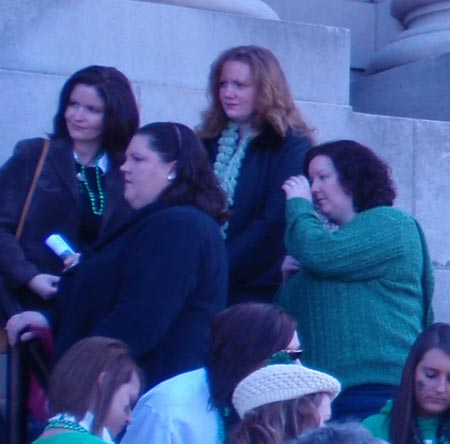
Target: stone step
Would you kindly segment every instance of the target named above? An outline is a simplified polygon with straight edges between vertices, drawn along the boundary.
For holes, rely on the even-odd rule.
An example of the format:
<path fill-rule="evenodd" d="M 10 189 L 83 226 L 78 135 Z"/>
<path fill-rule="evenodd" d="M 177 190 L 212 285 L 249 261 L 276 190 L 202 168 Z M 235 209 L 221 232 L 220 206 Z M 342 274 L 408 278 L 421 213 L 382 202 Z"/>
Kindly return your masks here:
<path fill-rule="evenodd" d="M 130 0 L 42 0 L 35 2 L 24 0 L 8 0 L 0 3 L 0 101 L 7 105 L 0 114 L 2 137 L 0 148 L 0 162 L 10 155 L 13 145 L 18 139 L 40 135 L 50 130 L 60 88 L 69 74 L 88 64 L 103 64 L 116 66 L 131 78 L 141 107 L 142 123 L 157 120 L 176 120 L 195 127 L 206 103 L 205 90 L 210 64 L 223 49 L 244 44 L 256 44 L 268 47 L 278 56 L 285 70 L 298 104 L 308 122 L 315 128 L 318 142 L 339 138 L 353 138 L 371 147 L 387 160 L 392 167 L 399 193 L 397 205 L 418 218 L 427 235 L 432 257 L 438 266 L 436 299 L 439 316 L 449 316 L 450 272 L 444 267 L 450 260 L 450 226 L 446 223 L 450 189 L 446 184 L 450 175 L 450 123 L 371 115 L 354 112 L 349 105 L 350 33 L 346 29 L 287 21 L 264 20 L 229 14 Z M 342 7 L 348 7 L 373 8 L 372 2 L 342 2 Z M 361 19 L 367 24 L 368 16 Z"/>
<path fill-rule="evenodd" d="M 0 126 L 3 130 L 0 162 L 9 156 L 14 143 L 20 138 L 31 137 L 50 131 L 60 89 L 67 76 L 82 67 L 92 64 L 102 64 L 116 66 L 132 79 L 141 107 L 143 122 L 151 120 L 179 120 L 195 126 L 206 103 L 205 90 L 211 63 L 223 49 L 244 44 L 258 44 L 272 49 L 281 61 L 295 97 L 299 100 L 347 105 L 349 98 L 349 32 L 343 29 L 259 19 L 244 16 L 130 0 L 94 0 L 25 2 L 8 0 L 0 3 L 0 83 L 0 102 L 9 104 L 8 113 L 0 113 Z"/>
<path fill-rule="evenodd" d="M 124 0 L 79 0 L 75 1 L 19 2 L 16 6 L 0 9 L 4 31 L 0 35 L 1 69 L 68 75 L 79 68 L 94 63 L 117 66 L 136 82 L 152 85 L 168 85 L 185 88 L 204 89 L 211 63 L 223 49 L 244 44 L 258 44 L 267 47 L 275 52 L 285 68 L 290 84 L 297 99 L 348 105 L 349 87 L 349 53 L 350 43 L 348 30 L 329 27 L 276 21 L 147 2 Z"/>
<path fill-rule="evenodd" d="M 450 79 L 448 74 L 450 70 L 450 52 L 443 55 L 425 58 L 374 74 L 351 83 L 351 103 L 355 110 L 368 113 L 409 117 L 421 119 L 443 120 L 450 121 Z"/>

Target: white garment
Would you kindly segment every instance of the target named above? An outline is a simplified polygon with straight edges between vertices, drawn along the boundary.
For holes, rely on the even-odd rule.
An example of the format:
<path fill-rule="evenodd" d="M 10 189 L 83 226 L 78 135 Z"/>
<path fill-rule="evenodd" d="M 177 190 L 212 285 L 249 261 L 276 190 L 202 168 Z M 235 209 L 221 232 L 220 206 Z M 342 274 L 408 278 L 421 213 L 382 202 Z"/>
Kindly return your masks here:
<path fill-rule="evenodd" d="M 218 411 L 211 406 L 209 401 L 210 395 L 207 379 L 206 369 L 202 368 L 197 370 L 184 373 L 163 382 L 156 386 L 141 397 L 133 412 L 132 420 L 120 444 L 219 444 L 218 421 Z"/>

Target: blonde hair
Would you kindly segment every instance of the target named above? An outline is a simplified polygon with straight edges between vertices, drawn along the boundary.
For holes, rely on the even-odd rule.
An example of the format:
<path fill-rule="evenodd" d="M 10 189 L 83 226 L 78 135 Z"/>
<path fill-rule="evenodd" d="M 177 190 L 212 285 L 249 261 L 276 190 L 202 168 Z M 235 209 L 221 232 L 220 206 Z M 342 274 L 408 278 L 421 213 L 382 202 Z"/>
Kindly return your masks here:
<path fill-rule="evenodd" d="M 317 428 L 320 424 L 320 417 L 318 410 L 324 396 L 329 396 L 324 393 L 314 393 L 295 399 L 275 402 L 258 407 L 248 412 L 242 420 L 236 425 L 229 438 L 229 444 L 281 444 L 288 440 L 292 439 L 303 432 Z"/>

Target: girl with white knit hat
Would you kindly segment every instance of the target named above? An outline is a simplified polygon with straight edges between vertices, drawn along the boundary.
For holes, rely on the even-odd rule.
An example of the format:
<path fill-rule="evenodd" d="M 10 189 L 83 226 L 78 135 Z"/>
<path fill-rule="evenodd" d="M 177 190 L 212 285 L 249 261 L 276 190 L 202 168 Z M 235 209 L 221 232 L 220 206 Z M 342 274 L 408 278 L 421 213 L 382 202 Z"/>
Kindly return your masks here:
<path fill-rule="evenodd" d="M 304 432 L 321 426 L 331 415 L 330 403 L 340 392 L 340 383 L 330 375 L 298 365 L 286 364 L 269 365 L 254 372 L 245 378 L 237 385 L 232 398 L 233 405 L 242 420 L 236 426 L 230 437 L 229 444 L 280 444 Z"/>

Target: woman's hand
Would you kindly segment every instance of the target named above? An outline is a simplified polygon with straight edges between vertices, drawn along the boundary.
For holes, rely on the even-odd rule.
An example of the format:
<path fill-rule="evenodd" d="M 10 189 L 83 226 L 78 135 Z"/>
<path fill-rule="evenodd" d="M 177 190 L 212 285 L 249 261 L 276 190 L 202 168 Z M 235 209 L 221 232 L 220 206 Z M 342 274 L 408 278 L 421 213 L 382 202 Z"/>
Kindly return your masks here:
<path fill-rule="evenodd" d="M 14 346 L 18 341 L 20 335 L 20 341 L 25 341 L 33 338 L 34 334 L 28 331 L 23 331 L 32 326 L 33 327 L 49 328 L 49 324 L 47 320 L 40 312 L 34 311 L 27 311 L 14 315 L 8 320 L 5 328 L 7 332 L 9 345 Z"/>
<path fill-rule="evenodd" d="M 282 186 L 282 188 L 285 192 L 288 200 L 295 197 L 300 197 L 312 202 L 312 196 L 308 179 L 304 176 L 300 175 L 301 176 L 293 176 L 287 179 Z"/>
<path fill-rule="evenodd" d="M 28 281 L 27 286 L 34 292 L 44 299 L 50 299 L 55 296 L 58 289 L 58 284 L 60 280 L 60 277 L 54 275 L 46 274 L 38 274 Z"/>
<path fill-rule="evenodd" d="M 78 265 L 79 261 L 80 261 L 81 255 L 80 253 L 75 253 L 71 255 L 64 259 L 64 267 L 63 272 L 64 272 L 77 265 Z"/>
<path fill-rule="evenodd" d="M 300 264 L 296 259 L 289 255 L 286 255 L 282 263 L 281 268 L 282 280 L 285 281 L 298 271 L 300 268 Z"/>

